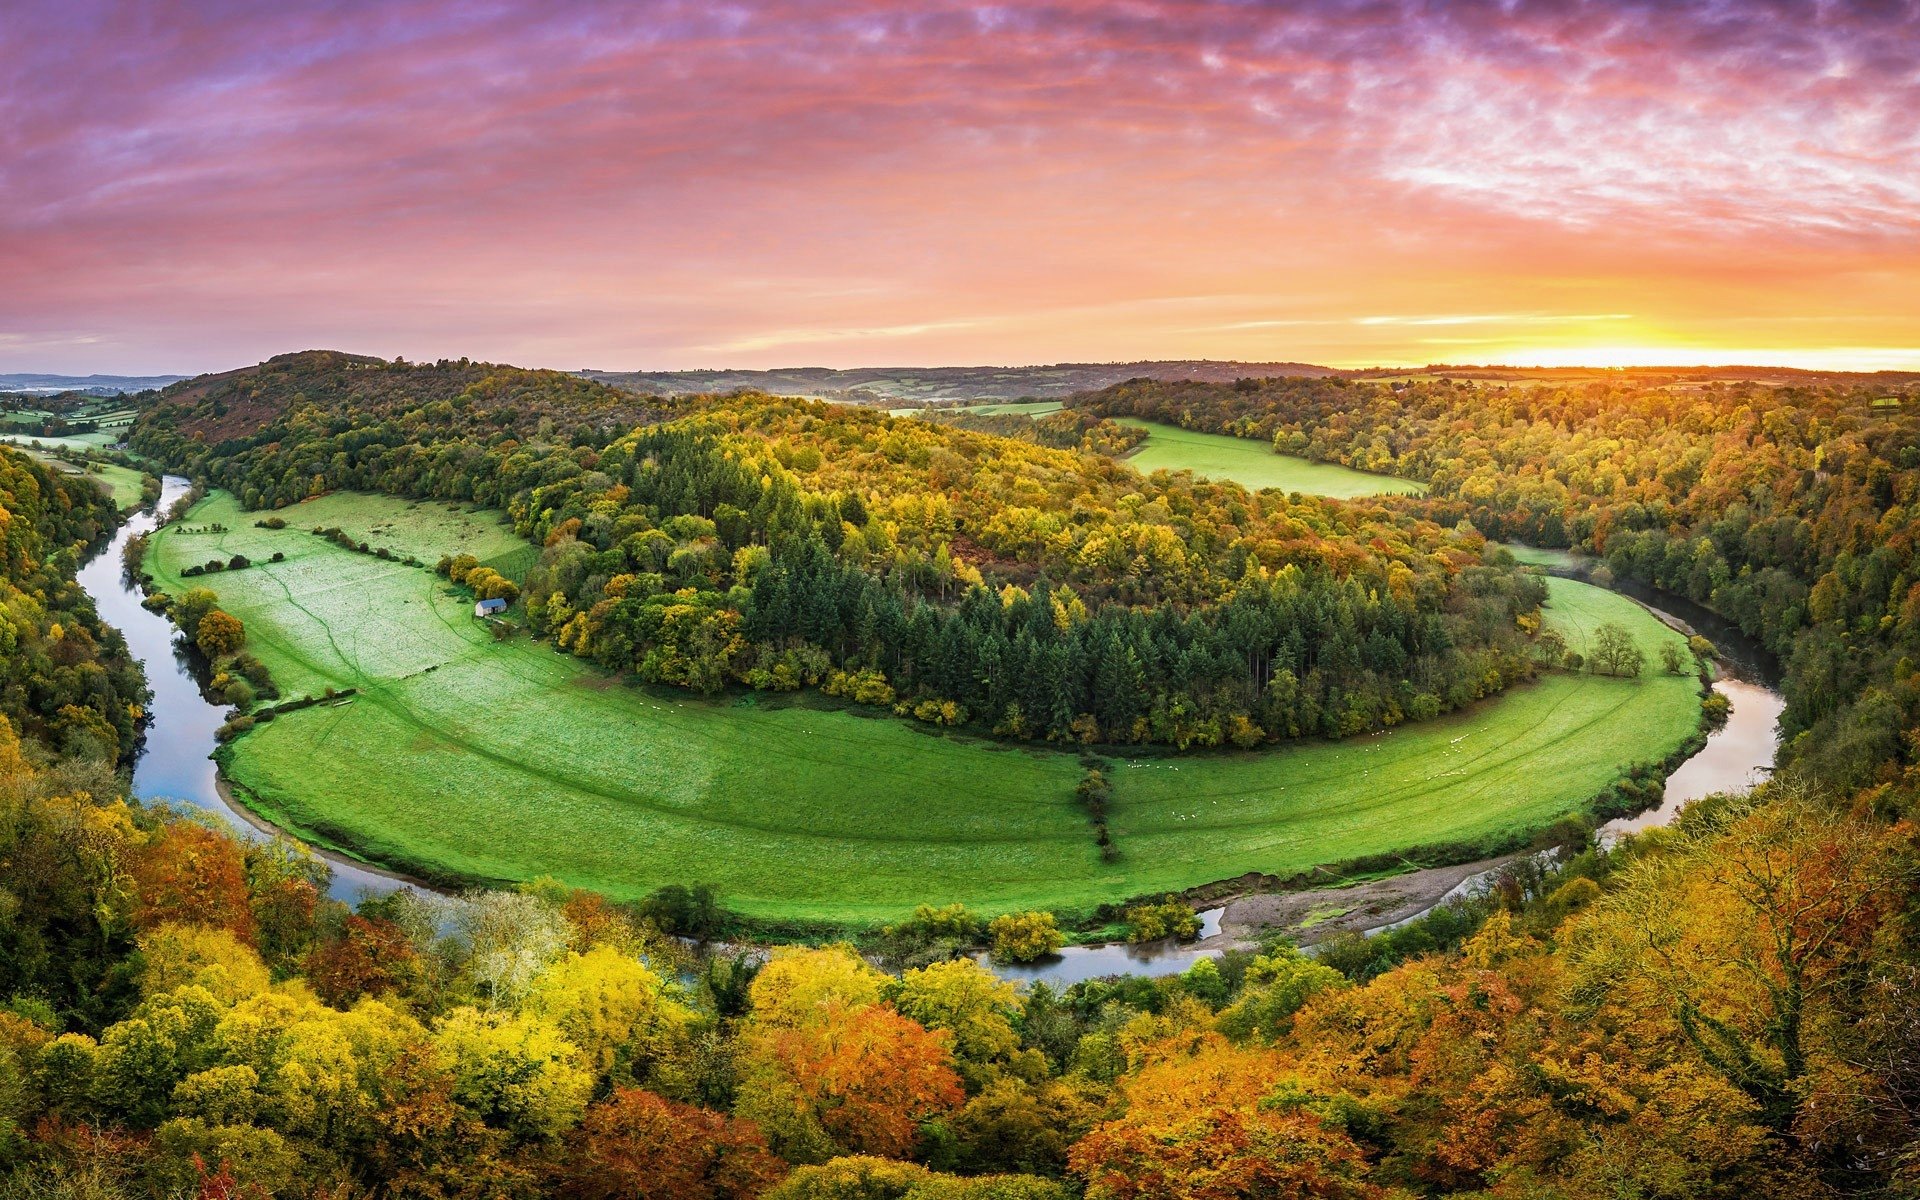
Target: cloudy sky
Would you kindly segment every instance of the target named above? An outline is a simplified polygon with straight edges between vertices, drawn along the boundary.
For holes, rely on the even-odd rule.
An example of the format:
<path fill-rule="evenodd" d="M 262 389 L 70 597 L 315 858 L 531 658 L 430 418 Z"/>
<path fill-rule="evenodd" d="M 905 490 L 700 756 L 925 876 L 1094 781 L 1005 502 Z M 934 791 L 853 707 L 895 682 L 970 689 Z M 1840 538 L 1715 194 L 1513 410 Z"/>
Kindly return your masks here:
<path fill-rule="evenodd" d="M 1740 362 L 1920 368 L 1920 4 L 1905 2 L 1204 3 L 1191 0 L 1065 0 L 1056 4 L 566 3 L 561 0 L 97 4 L 82 0 L 11 0 L 0 27 L 0 370 L 204 371 L 316 345 L 413 359 L 460 355 L 564 368 L 1003 363 L 1201 357 L 1359 365 L 1439 362 Z"/>

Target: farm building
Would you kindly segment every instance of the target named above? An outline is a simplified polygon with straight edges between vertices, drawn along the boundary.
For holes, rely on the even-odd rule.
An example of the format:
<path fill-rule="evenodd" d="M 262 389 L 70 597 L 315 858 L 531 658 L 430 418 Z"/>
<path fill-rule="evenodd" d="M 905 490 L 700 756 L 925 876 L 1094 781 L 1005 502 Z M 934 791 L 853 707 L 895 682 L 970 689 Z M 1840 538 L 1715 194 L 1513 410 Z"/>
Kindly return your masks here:
<path fill-rule="evenodd" d="M 473 614 L 478 618 L 483 618 L 503 613 L 508 606 L 506 599 L 484 599 L 476 603 Z"/>

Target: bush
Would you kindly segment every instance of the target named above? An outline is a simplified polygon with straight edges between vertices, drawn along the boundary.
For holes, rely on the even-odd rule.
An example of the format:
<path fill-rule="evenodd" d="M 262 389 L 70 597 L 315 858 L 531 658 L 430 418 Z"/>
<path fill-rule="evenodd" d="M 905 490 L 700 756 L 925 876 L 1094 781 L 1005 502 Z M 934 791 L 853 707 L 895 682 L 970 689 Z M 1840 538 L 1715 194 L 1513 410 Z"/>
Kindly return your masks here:
<path fill-rule="evenodd" d="M 1190 940 L 1198 936 L 1201 928 L 1201 919 L 1186 903 L 1172 900 L 1159 903 L 1134 906 L 1127 909 L 1124 918 L 1129 927 L 1128 940 L 1136 943 L 1170 938 Z"/>
<path fill-rule="evenodd" d="M 640 913 L 664 932 L 704 941 L 719 933 L 724 923 L 725 911 L 718 902 L 717 890 L 710 884 L 697 884 L 690 888 L 682 885 L 670 885 L 657 889 L 639 904 Z"/>
<path fill-rule="evenodd" d="M 205 614 L 199 621 L 193 636 L 196 645 L 212 660 L 235 653 L 245 644 L 245 631 L 243 623 L 237 618 L 219 609 L 215 608 Z"/>
<path fill-rule="evenodd" d="M 894 964 L 908 969 L 958 957 L 965 948 L 978 942 L 985 932 L 986 925 L 962 904 L 955 903 L 944 906 L 919 905 L 908 920 L 882 928 L 883 956 Z"/>
<path fill-rule="evenodd" d="M 1065 944 L 1065 937 L 1059 930 L 1053 913 L 1041 911 L 1028 911 L 996 917 L 988 926 L 992 957 L 999 962 L 1031 962 L 1054 953 Z"/>
<path fill-rule="evenodd" d="M 223 742 L 228 741 L 253 728 L 256 722 L 252 716 L 241 715 L 233 718 L 218 728 L 215 735 L 217 740 Z"/>
<path fill-rule="evenodd" d="M 284 518 L 277 516 L 269 516 L 256 522 L 257 527 L 273 530 L 286 529 L 287 523 Z"/>

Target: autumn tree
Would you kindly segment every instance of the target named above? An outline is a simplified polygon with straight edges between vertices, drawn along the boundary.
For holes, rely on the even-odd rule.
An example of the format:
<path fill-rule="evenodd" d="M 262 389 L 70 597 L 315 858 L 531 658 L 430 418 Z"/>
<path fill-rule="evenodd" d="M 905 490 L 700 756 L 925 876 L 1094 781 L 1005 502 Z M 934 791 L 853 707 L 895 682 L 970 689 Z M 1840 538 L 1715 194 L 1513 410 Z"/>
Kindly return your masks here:
<path fill-rule="evenodd" d="M 307 956 L 304 967 L 309 982 L 321 999 L 337 1007 L 347 1007 L 362 996 L 404 991 L 419 979 L 418 955 L 405 931 L 387 917 L 355 915 L 344 918 L 338 935 L 319 943 Z"/>
<path fill-rule="evenodd" d="M 148 929 L 166 923 L 201 924 L 223 929 L 251 945 L 255 931 L 243 851 L 232 838 L 191 820 L 171 821 L 135 853 L 129 866 L 135 885 L 134 920 Z"/>
<path fill-rule="evenodd" d="M 665 981 L 640 961 L 610 946 L 593 946 L 585 954 L 569 953 L 549 967 L 533 982 L 521 1004 L 522 1010 L 551 1020 L 584 1055 L 597 1075 L 606 1075 L 617 1067 L 629 1078 L 642 1079 L 677 1050 L 696 1020 L 694 1012 L 667 994 Z"/>
<path fill-rule="evenodd" d="M 871 1154 L 898 1158 L 913 1150 L 921 1121 L 951 1112 L 963 1102 L 964 1091 L 950 1059 L 951 1033 L 929 1030 L 881 1003 L 852 1006 L 831 999 L 794 1024 L 766 1024 L 756 1019 L 741 1036 L 738 1115 L 756 1122 L 781 1156 L 795 1162 L 821 1162 L 838 1154 Z"/>
<path fill-rule="evenodd" d="M 1916 880 L 1910 825 L 1878 827 L 1856 815 L 1835 813 L 1807 786 L 1792 781 L 1772 791 L 1769 803 L 1727 797 L 1689 812 L 1690 836 L 1668 853 L 1649 856 L 1632 870 L 1625 885 L 1593 906 L 1576 951 L 1581 993 L 1589 1004 L 1612 998 L 1633 1008 L 1669 1012 L 1680 1034 L 1700 1059 L 1748 1097 L 1772 1128 L 1792 1137 L 1824 1075 L 1841 1055 L 1830 1039 L 1854 1011 L 1856 981 L 1873 954 L 1874 943 Z"/>
<path fill-rule="evenodd" d="M 1065 944 L 1065 937 L 1059 930 L 1051 912 L 1029 911 L 1007 914 L 993 919 L 989 924 L 992 957 L 1001 962 L 1030 962 L 1055 953 Z"/>
<path fill-rule="evenodd" d="M 245 630 L 241 620 L 219 609 L 212 609 L 199 620 L 193 641 L 209 659 L 217 660 L 238 652 L 245 643 Z"/>
<path fill-rule="evenodd" d="M 1161 1052 L 1124 1082 L 1125 1114 L 1098 1126 L 1072 1149 L 1070 1168 L 1085 1180 L 1087 1200 L 1205 1200 L 1236 1196 L 1280 1196 L 1316 1200 L 1358 1200 L 1383 1194 L 1365 1180 L 1369 1167 L 1355 1142 L 1335 1121 L 1316 1111 L 1307 1094 L 1285 1086 L 1285 1062 L 1270 1051 L 1235 1047 L 1210 1036 L 1192 1047 Z"/>
<path fill-rule="evenodd" d="M 815 949 L 800 947 L 777 947 L 753 980 L 749 991 L 755 1022 L 762 1026 L 798 1025 L 831 1008 L 844 1011 L 870 1005 L 880 1000 L 889 981 L 886 975 L 866 962 L 849 946 L 841 945 Z"/>
<path fill-rule="evenodd" d="M 1017 990 L 970 959 L 958 959 L 907 972 L 892 991 L 893 1006 L 903 1015 L 930 1029 L 951 1033 L 954 1057 L 971 1088 L 976 1091 L 1008 1064 L 1020 1048 L 1020 1039 L 1012 1021 L 1020 1011 Z"/>
<path fill-rule="evenodd" d="M 589 1109 L 582 1123 L 567 1135 L 565 1151 L 557 1158 L 553 1176 L 556 1194 L 568 1200 L 747 1200 L 762 1193 L 785 1173 L 785 1165 L 772 1156 L 754 1123 L 671 1101 L 647 1091 L 624 1088 Z"/>
<path fill-rule="evenodd" d="M 564 1037 L 554 1024 L 538 1017 L 462 1008 L 451 1013 L 435 1028 L 434 1043 L 439 1062 L 453 1075 L 452 1099 L 484 1121 L 519 1138 L 535 1139 L 557 1135 L 579 1120 L 593 1088 L 593 1076 L 579 1049 Z"/>

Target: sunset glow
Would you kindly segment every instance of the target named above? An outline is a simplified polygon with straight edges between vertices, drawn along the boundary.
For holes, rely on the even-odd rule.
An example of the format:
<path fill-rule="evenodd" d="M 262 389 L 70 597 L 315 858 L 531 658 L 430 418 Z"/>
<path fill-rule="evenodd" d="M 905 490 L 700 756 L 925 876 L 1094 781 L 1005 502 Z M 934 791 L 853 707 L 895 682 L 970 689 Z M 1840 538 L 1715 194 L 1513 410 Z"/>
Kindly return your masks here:
<path fill-rule="evenodd" d="M 1363 365 L 1455 362 L 1920 367 L 1920 16 L 1911 4 L 1778 3 L 1234 4 L 1069 0 L 1043 5 L 792 3 L 619 5 L 451 2 L 119 5 L 28 0 L 0 20 L 5 115 L 0 121 L 0 370 L 203 371 L 314 345 L 416 359 L 463 355 L 565 368 L 1004 363 L 1199 357 Z"/>

